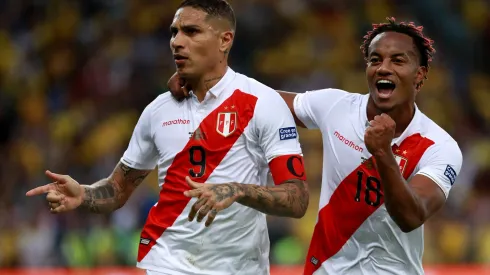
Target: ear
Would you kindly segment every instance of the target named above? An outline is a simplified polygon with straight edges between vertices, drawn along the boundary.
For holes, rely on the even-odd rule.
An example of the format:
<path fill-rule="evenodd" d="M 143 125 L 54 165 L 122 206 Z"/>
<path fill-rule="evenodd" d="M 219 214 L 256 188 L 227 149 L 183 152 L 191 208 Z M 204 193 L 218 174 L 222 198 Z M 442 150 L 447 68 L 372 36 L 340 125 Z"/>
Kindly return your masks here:
<path fill-rule="evenodd" d="M 224 53 L 230 51 L 234 38 L 234 32 L 230 30 L 231 31 L 225 31 L 221 33 L 220 38 L 220 46 L 219 50 Z"/>
<path fill-rule="evenodd" d="M 415 80 L 414 80 L 417 90 L 417 92 L 419 92 L 422 85 L 422 84 L 427 77 L 427 68 L 424 66 L 419 66 L 416 73 Z"/>

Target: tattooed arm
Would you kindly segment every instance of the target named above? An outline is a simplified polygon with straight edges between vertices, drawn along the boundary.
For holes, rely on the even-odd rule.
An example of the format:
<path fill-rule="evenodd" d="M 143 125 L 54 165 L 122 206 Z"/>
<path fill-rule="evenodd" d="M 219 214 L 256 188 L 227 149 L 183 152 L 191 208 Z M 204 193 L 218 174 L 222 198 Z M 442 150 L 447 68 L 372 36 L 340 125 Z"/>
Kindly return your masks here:
<path fill-rule="evenodd" d="M 272 187 L 263 187 L 251 184 L 242 184 L 234 183 L 238 196 L 237 202 L 241 204 L 255 209 L 262 212 L 270 215 L 300 218 L 304 216 L 308 207 L 309 197 L 307 182 L 297 179 L 290 179 L 279 185 Z"/>
<path fill-rule="evenodd" d="M 139 170 L 133 169 L 120 162 L 109 177 L 101 180 L 91 185 L 82 185 L 84 190 L 83 201 L 81 206 L 93 213 L 110 213 L 122 207 L 126 202 L 134 191 L 152 170 Z"/>
<path fill-rule="evenodd" d="M 192 221 L 197 214 L 197 221 L 199 222 L 208 214 L 208 218 L 205 224 L 207 227 L 213 222 L 218 212 L 227 208 L 236 201 L 241 204 L 255 209 L 269 215 L 299 218 L 303 217 L 307 209 L 309 201 L 309 195 L 307 182 L 299 179 L 292 179 L 284 181 L 283 183 L 273 187 L 263 187 L 252 184 L 230 183 L 219 184 L 199 183 L 195 182 L 186 176 L 186 181 L 192 189 L 183 193 L 188 197 L 197 197 L 198 199 L 193 205 L 189 214 L 189 221 Z"/>

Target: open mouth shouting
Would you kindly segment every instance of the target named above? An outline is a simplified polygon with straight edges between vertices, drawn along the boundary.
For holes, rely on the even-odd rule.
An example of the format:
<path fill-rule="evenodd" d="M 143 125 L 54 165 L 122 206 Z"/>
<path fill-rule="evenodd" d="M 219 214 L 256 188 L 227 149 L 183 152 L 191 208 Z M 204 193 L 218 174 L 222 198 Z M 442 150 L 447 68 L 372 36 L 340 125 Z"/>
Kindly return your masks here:
<path fill-rule="evenodd" d="M 383 99 L 387 99 L 390 98 L 394 91 L 396 87 L 396 85 L 393 81 L 386 79 L 378 79 L 375 84 L 378 96 Z"/>

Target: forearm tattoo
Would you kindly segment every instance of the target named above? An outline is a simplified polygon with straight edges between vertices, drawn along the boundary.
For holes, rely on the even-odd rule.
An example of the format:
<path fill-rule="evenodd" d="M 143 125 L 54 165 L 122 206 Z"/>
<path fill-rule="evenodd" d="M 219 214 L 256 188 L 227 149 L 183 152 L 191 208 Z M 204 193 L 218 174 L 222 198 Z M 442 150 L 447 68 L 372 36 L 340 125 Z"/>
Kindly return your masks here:
<path fill-rule="evenodd" d="M 141 183 L 151 171 L 145 170 L 139 170 L 133 169 L 121 163 L 119 163 L 110 177 L 102 180 L 89 186 L 84 186 L 85 194 L 83 199 L 82 206 L 94 213 L 108 213 L 116 210 L 123 206 L 133 192 Z"/>
<path fill-rule="evenodd" d="M 255 209 L 267 214 L 279 216 L 296 217 L 298 218 L 303 216 L 309 204 L 309 194 L 306 182 L 301 180 L 293 179 L 273 187 L 265 187 L 249 184 L 243 184 L 237 185 L 243 193 L 242 198 L 238 200 L 239 203 Z"/>

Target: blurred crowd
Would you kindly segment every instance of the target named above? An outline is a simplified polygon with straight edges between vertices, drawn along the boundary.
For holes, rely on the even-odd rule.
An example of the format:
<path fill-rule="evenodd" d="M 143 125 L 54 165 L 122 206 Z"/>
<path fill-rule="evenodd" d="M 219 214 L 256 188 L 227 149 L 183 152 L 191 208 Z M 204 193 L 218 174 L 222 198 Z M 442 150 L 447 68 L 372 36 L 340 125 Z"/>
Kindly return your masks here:
<path fill-rule="evenodd" d="M 93 215 L 79 211 L 57 216 L 51 215 L 43 197 L 25 198 L 27 189 L 48 183 L 44 173 L 46 169 L 71 176 L 83 184 L 90 184 L 109 174 L 123 153 L 141 110 L 157 95 L 166 91 L 166 82 L 175 69 L 169 48 L 169 27 L 179 0 L 84 0 L 7 0 L 0 3 L 0 267 L 69 265 L 73 266 L 134 265 L 139 234 L 149 209 L 158 198 L 157 173 L 151 175 L 123 208 L 111 215 Z M 390 16 L 424 25 L 426 34 L 434 39 L 437 52 L 426 83 L 417 100 L 422 110 L 455 137 L 464 153 L 464 166 L 445 207 L 426 224 L 425 263 L 490 263 L 490 110 L 487 106 L 490 102 L 490 3 L 484 0 L 392 0 L 233 0 L 238 22 L 237 35 L 231 54 L 231 65 L 236 71 L 249 75 L 274 88 L 297 92 L 330 87 L 365 93 L 364 61 L 359 49 L 363 36 L 373 22 L 381 22 Z M 300 131 L 312 196 L 307 215 L 301 221 L 270 217 L 271 261 L 276 264 L 297 264 L 303 262 L 315 222 L 318 205 L 322 161 L 321 138 L 319 131 Z"/>

